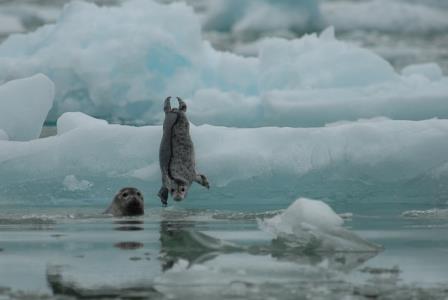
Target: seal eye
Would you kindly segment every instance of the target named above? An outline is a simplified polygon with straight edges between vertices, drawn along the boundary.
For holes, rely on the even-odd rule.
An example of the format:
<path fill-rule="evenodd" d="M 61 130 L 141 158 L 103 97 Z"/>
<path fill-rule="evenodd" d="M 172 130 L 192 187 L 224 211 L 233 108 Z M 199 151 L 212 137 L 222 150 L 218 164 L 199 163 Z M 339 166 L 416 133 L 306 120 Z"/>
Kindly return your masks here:
<path fill-rule="evenodd" d="M 172 194 L 175 190 L 173 187 L 171 190 L 171 192 Z"/>
<path fill-rule="evenodd" d="M 128 193 L 123 193 L 122 195 L 123 197 L 127 197 L 128 195 Z"/>
<path fill-rule="evenodd" d="M 181 189 L 181 192 L 184 192 L 185 190 L 185 188 L 183 186 Z"/>
<path fill-rule="evenodd" d="M 137 192 L 137 194 L 140 198 L 141 197 L 141 193 L 139 192 Z"/>

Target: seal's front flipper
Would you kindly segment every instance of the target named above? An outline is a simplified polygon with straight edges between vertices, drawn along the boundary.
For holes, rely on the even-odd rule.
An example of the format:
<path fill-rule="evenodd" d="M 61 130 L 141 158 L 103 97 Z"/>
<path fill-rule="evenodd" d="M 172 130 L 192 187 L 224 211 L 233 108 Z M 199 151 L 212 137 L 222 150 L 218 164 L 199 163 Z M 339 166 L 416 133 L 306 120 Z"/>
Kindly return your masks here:
<path fill-rule="evenodd" d="M 171 111 L 171 107 L 170 102 L 171 97 L 167 97 L 164 102 L 164 112 L 166 113 L 170 111 Z"/>
<path fill-rule="evenodd" d="M 210 188 L 208 180 L 206 176 L 202 174 L 197 174 L 195 179 L 194 181 L 203 186 L 207 188 L 208 189 Z"/>
<path fill-rule="evenodd" d="M 187 106 L 185 102 L 179 97 L 176 97 L 178 101 L 179 105 L 179 110 L 184 111 L 182 112 L 186 112 L 187 108 Z"/>
<path fill-rule="evenodd" d="M 167 206 L 168 194 L 168 188 L 164 187 L 161 187 L 158 193 L 159 198 L 160 197 L 163 207 L 165 207 Z"/>

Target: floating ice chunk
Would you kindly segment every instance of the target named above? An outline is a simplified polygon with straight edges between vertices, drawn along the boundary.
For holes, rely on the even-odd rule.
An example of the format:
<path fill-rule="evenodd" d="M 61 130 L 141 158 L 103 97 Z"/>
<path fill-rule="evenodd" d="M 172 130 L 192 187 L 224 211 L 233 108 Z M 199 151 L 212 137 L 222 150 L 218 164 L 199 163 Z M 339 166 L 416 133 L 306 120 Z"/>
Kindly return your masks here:
<path fill-rule="evenodd" d="M 343 219 L 338 215 L 325 203 L 321 201 L 304 198 L 300 198 L 294 202 L 282 213 L 270 219 L 264 220 L 265 224 L 269 226 L 267 229 L 271 228 L 289 234 L 294 234 L 294 228 L 297 224 L 306 223 L 316 227 L 326 229 L 340 227 L 343 223 Z"/>
<path fill-rule="evenodd" d="M 259 225 L 261 229 L 271 233 L 277 238 L 284 241 L 291 246 L 301 248 L 305 251 L 317 252 L 338 251 L 380 251 L 380 247 L 363 239 L 342 227 L 343 221 L 328 205 L 321 201 L 314 200 L 303 198 L 299 198 L 282 213 L 269 219 L 259 220 Z"/>
<path fill-rule="evenodd" d="M 428 63 L 424 64 L 412 65 L 406 67 L 402 69 L 401 73 L 405 76 L 409 76 L 415 74 L 423 76 L 432 81 L 434 81 L 441 80 L 443 77 L 443 73 L 439 65 L 435 63 Z"/>
<path fill-rule="evenodd" d="M 63 182 L 63 186 L 64 186 L 66 190 L 73 192 L 74 191 L 85 191 L 91 188 L 93 185 L 92 183 L 86 180 L 78 180 L 75 175 L 68 175 L 64 178 Z"/>
<path fill-rule="evenodd" d="M 0 128 L 8 135 L 11 140 L 30 140 L 38 137 L 41 131 L 45 119 L 53 103 L 54 93 L 54 83 L 43 74 L 38 74 L 28 78 L 10 81 L 0 86 Z"/>
<path fill-rule="evenodd" d="M 402 217 L 409 218 L 418 218 L 416 219 L 423 218 L 428 218 L 433 219 L 431 218 L 440 219 L 448 219 L 448 209 L 439 209 L 433 208 L 435 209 L 425 210 L 414 210 L 406 211 L 401 214 Z"/>
<path fill-rule="evenodd" d="M 331 197 L 333 188 L 337 188 L 339 201 L 347 197 L 368 199 L 372 196 L 409 193 L 423 194 L 422 201 L 442 191 L 448 172 L 433 175 L 431 170 L 438 168 L 445 162 L 448 149 L 448 121 L 436 119 L 421 121 L 397 121 L 385 119 L 376 119 L 340 124 L 318 128 L 284 128 L 274 127 L 252 128 L 231 128 L 206 125 L 190 127 L 196 153 L 197 169 L 209 177 L 212 187 L 207 193 L 195 186 L 191 191 L 189 200 L 207 207 L 223 207 L 237 204 L 253 208 L 253 203 L 272 203 L 274 197 L 284 206 L 288 195 L 309 191 L 308 197 Z M 105 195 L 126 185 L 136 186 L 148 195 L 156 195 L 160 185 L 160 176 L 158 154 L 162 131 L 161 126 L 141 126 L 102 125 L 82 126 L 59 135 L 23 143 L 0 141 L 0 170 L 1 200 L 8 201 L 16 197 L 44 203 L 50 194 L 66 195 L 60 182 L 65 176 L 73 174 L 94 184 L 96 188 L 82 196 L 97 201 L 111 201 Z M 213 197 L 226 201 L 209 201 Z M 241 203 L 241 198 L 247 198 L 246 203 Z"/>
<path fill-rule="evenodd" d="M 108 124 L 107 121 L 95 118 L 79 112 L 67 112 L 62 115 L 57 121 L 57 134 L 60 135 L 65 133 L 76 128 L 83 127 L 90 127 L 94 128 L 94 127 L 98 128 L 100 126 Z"/>

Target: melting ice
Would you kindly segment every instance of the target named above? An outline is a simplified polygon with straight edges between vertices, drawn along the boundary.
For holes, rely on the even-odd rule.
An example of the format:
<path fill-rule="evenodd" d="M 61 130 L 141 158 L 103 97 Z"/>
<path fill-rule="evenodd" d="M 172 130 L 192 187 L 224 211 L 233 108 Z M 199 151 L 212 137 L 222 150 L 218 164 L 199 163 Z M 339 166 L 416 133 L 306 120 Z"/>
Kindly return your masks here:
<path fill-rule="evenodd" d="M 20 289 L 41 290 L 89 297 L 135 295 L 180 298 L 240 297 L 249 299 L 264 296 L 339 298 L 344 296 L 405 298 L 420 292 L 419 287 L 404 287 L 398 283 L 402 269 L 407 282 L 438 282 L 445 276 L 446 209 L 428 209 L 428 205 L 446 206 L 448 131 L 447 111 L 448 79 L 436 63 L 413 64 L 398 71 L 376 53 L 336 39 L 333 28 L 294 39 L 292 34 L 335 24 L 337 30 L 355 27 L 385 31 L 398 21 L 419 19 L 407 29 L 424 32 L 447 28 L 446 22 L 437 11 L 410 9 L 402 16 L 394 15 L 402 6 L 391 5 L 385 24 L 372 25 L 385 0 L 358 3 L 330 2 L 318 7 L 314 1 L 215 1 L 201 17 L 182 2 L 164 6 L 151 1 L 133 0 L 116 7 L 101 7 L 79 1 L 66 6 L 55 24 L 45 26 L 32 33 L 11 36 L 0 45 L 0 227 L 1 233 L 0 268 L 1 284 Z M 162 210 L 156 195 L 160 182 L 158 151 L 161 136 L 162 100 L 169 94 L 186 98 L 199 170 L 207 174 L 213 187 L 208 191 L 192 188 L 189 198 L 178 206 Z M 241 37 L 285 30 L 281 35 L 292 39 L 272 38 L 257 43 L 254 57 L 246 57 L 214 49 L 201 35 L 204 27 L 211 31 L 228 30 Z M 140 219 L 110 219 L 100 215 L 118 189 L 129 184 L 144 191 L 148 213 Z M 357 214 L 362 203 L 387 215 L 395 203 L 408 209 L 388 229 L 388 219 L 377 219 L 369 209 Z M 354 210 L 349 226 L 324 202 L 302 198 L 290 203 L 299 196 L 321 199 L 337 210 L 342 203 Z M 57 122 L 57 135 L 37 140 L 44 120 Z M 373 13 L 367 18 L 337 15 L 345 8 Z M 386 253 L 372 259 L 370 267 L 358 268 L 381 250 L 377 244 L 385 244 Z M 446 289 L 424 290 L 435 297 L 446 297 Z M 288 4 L 304 12 L 297 18 L 289 13 Z M 361 284 L 349 277 L 374 274 Z M 111 124 L 116 122 L 152 125 L 138 127 Z M 238 12 L 235 19 L 227 19 L 232 11 Z M 408 210 L 413 201 L 420 210 Z M 1 295 L 15 292 L 0 289 Z M 75 213 L 86 208 L 89 214 Z M 401 267 L 390 267 L 399 260 Z"/>
<path fill-rule="evenodd" d="M 268 39 L 260 43 L 257 56 L 249 58 L 215 50 L 202 38 L 200 21 L 191 8 L 181 3 L 163 5 L 150 1 L 127 1 L 118 7 L 99 7 L 92 4 L 76 2 L 66 6 L 56 24 L 44 26 L 32 33 L 11 36 L 0 45 L 0 81 L 30 76 L 40 72 L 46 74 L 57 86 L 54 105 L 47 119 L 55 121 L 65 111 L 80 111 L 110 120 L 123 120 L 135 122 L 156 123 L 161 121 L 160 102 L 168 95 L 181 95 L 188 100 L 190 117 L 194 124 L 254 127 L 267 125 L 278 126 L 321 126 L 330 122 L 383 116 L 395 119 L 423 120 L 433 117 L 446 117 L 447 78 L 435 71 L 428 76 L 427 68 L 416 67 L 401 74 L 396 72 L 387 61 L 372 52 L 335 39 L 332 27 L 318 36 L 313 34 L 297 39 Z M 302 1 L 299 6 L 312 5 Z"/>

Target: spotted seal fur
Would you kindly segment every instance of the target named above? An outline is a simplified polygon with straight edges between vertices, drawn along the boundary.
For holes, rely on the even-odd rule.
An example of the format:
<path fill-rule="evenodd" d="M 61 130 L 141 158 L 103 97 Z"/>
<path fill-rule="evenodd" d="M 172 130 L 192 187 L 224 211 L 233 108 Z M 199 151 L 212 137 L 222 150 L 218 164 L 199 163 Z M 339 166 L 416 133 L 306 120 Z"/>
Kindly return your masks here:
<path fill-rule="evenodd" d="M 195 167 L 195 160 L 194 147 L 189 130 L 189 122 L 186 113 L 187 107 L 185 103 L 181 98 L 177 97 L 179 108 L 171 108 L 170 102 L 171 96 L 165 99 L 164 105 L 165 119 L 163 125 L 163 134 L 160 146 L 159 158 L 162 180 L 162 186 L 157 194 L 165 207 L 170 193 L 175 201 L 181 201 L 187 196 L 188 190 L 192 183 L 195 182 L 209 189 L 209 182 L 205 175 L 197 173 Z"/>

